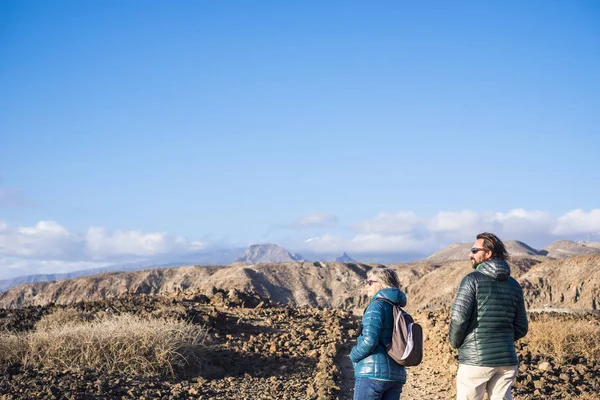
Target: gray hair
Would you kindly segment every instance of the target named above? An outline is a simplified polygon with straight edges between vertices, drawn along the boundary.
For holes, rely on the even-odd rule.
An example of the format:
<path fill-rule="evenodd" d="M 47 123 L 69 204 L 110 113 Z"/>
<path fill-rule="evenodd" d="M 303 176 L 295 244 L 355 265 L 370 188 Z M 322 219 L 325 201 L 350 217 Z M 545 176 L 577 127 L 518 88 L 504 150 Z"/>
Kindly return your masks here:
<path fill-rule="evenodd" d="M 380 283 L 384 287 L 399 288 L 400 284 L 398 276 L 396 271 L 384 266 L 380 266 L 374 268 L 369 271 L 367 275 L 367 279 L 371 279 Z"/>

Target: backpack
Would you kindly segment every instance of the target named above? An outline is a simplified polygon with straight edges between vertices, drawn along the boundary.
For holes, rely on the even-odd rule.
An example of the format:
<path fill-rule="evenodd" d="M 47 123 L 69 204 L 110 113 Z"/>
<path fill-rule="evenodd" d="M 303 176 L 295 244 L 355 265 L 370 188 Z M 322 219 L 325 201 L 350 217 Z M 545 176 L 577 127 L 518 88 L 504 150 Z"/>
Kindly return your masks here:
<path fill-rule="evenodd" d="M 393 360 L 399 364 L 407 367 L 419 365 L 422 361 L 424 344 L 423 341 L 423 333 L 421 325 L 414 322 L 414 319 L 405 311 L 401 307 L 386 299 L 378 298 L 376 300 L 385 302 L 392 305 L 394 321 L 392 337 L 391 343 L 386 346 L 387 353 Z"/>

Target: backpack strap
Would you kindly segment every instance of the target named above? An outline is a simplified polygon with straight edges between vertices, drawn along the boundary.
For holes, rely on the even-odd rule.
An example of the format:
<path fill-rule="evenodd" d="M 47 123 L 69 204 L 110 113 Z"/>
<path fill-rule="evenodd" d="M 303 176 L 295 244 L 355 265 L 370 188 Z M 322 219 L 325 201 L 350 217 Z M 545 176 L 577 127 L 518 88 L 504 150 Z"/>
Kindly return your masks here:
<path fill-rule="evenodd" d="M 401 307 L 389 300 L 384 298 L 377 298 L 379 299 L 375 299 L 375 301 L 382 301 L 387 303 L 393 306 L 394 307 L 399 307 L 404 317 L 408 319 L 408 322 L 413 323 L 414 323 L 414 321 L 411 315 L 408 313 Z"/>
<path fill-rule="evenodd" d="M 384 298 L 378 298 L 373 301 L 381 301 L 386 303 L 392 306 L 392 321 L 395 326 L 395 314 L 394 310 L 397 306 L 396 304 L 389 300 Z M 388 344 L 382 342 L 382 344 L 387 348 L 389 348 L 390 347 L 392 342 L 390 341 Z M 404 313 L 402 309 L 400 307 L 400 311 L 403 313 Z"/>
<path fill-rule="evenodd" d="M 382 301 L 387 303 L 393 306 L 396 306 L 396 304 L 389 300 L 384 298 L 378 298 L 374 300 L 377 301 Z"/>

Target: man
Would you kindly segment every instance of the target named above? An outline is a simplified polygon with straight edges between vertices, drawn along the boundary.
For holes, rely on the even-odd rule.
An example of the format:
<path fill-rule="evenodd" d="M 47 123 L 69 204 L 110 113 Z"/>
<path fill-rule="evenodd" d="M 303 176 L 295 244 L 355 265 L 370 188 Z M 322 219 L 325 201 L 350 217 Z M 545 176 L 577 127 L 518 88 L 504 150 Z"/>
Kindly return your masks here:
<path fill-rule="evenodd" d="M 451 346 L 458 349 L 459 357 L 459 366 L 457 376 L 457 400 L 482 400 L 486 391 L 490 400 L 512 399 L 511 387 L 517 373 L 518 363 L 514 342 L 527 334 L 528 325 L 522 289 L 518 282 L 510 276 L 510 268 L 507 262 L 508 252 L 500 239 L 492 233 L 480 233 L 471 249 L 470 260 L 475 271 L 470 273 L 461 281 L 455 301 L 452 308 L 449 337 Z"/>

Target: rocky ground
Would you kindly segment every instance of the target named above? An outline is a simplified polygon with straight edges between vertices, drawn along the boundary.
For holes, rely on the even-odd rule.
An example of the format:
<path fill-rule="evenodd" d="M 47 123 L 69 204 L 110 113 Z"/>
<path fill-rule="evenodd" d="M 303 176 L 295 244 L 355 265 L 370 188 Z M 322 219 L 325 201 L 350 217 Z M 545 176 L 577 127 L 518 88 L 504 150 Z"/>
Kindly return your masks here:
<path fill-rule="evenodd" d="M 330 309 L 302 307 L 296 308 L 273 305 L 267 300 L 234 292 L 215 291 L 208 296 L 200 295 L 189 298 L 172 298 L 153 296 L 134 296 L 88 303 L 79 303 L 73 306 L 89 315 L 101 313 L 128 313 L 160 316 L 164 315 L 177 316 L 192 323 L 204 324 L 210 328 L 210 342 L 206 348 L 202 369 L 187 376 L 172 378 L 153 376 L 129 376 L 103 373 L 96 371 L 51 371 L 17 364 L 0 366 L 0 399 L 220 399 L 224 398 L 247 399 L 324 399 L 335 398 L 339 390 L 340 375 L 333 359 L 349 344 L 356 319 L 348 312 Z M 0 326 L 9 331 L 24 332 L 32 328 L 42 316 L 51 313 L 56 306 L 36 307 L 19 310 L 0 311 Z"/>
<path fill-rule="evenodd" d="M 207 345 L 201 369 L 176 378 L 155 376 L 131 376 L 90 371 L 52 371 L 18 364 L 0 365 L 0 399 L 263 399 L 352 399 L 353 371 L 347 355 L 353 344 L 358 319 L 349 312 L 330 308 L 295 307 L 273 304 L 268 300 L 234 291 L 227 292 L 215 290 L 207 294 L 179 294 L 175 297 L 134 295 L 71 306 L 91 316 L 104 313 L 127 313 L 156 316 L 175 316 L 195 324 L 203 324 L 210 328 L 210 341 Z M 514 392 L 516 399 L 577 398 L 596 398 L 600 390 L 600 365 L 580 357 L 561 362 L 531 352 L 523 343 L 518 351 L 522 364 Z M 416 313 L 415 317 L 423 325 L 426 337 L 426 351 L 423 364 L 409 369 L 403 399 L 449 399 L 454 396 L 455 354 L 447 342 L 448 309 L 436 311 Z M 18 310 L 0 310 L 0 329 L 15 332 L 25 332 L 34 328 L 35 323 L 58 307 L 52 305 Z"/>
<path fill-rule="evenodd" d="M 560 360 L 532 351 L 525 340 L 518 342 L 518 355 L 520 362 L 519 374 L 513 389 L 514 399 L 600 399 L 600 366 L 597 361 L 575 355 L 567 360 Z M 410 369 L 412 384 L 408 384 L 407 393 L 413 393 L 406 398 L 433 399 L 449 399 L 455 396 L 454 380 L 457 369 L 456 352 L 452 350 L 447 341 L 449 318 L 449 309 L 442 309 L 435 312 L 424 312 L 414 315 L 423 326 L 425 337 L 425 354 L 423 364 L 418 367 Z M 592 324 L 600 325 L 600 314 L 578 314 L 568 315 L 555 313 L 551 317 L 557 325 L 567 319 L 582 319 Z M 529 316 L 530 321 L 539 317 L 535 314 Z"/>

